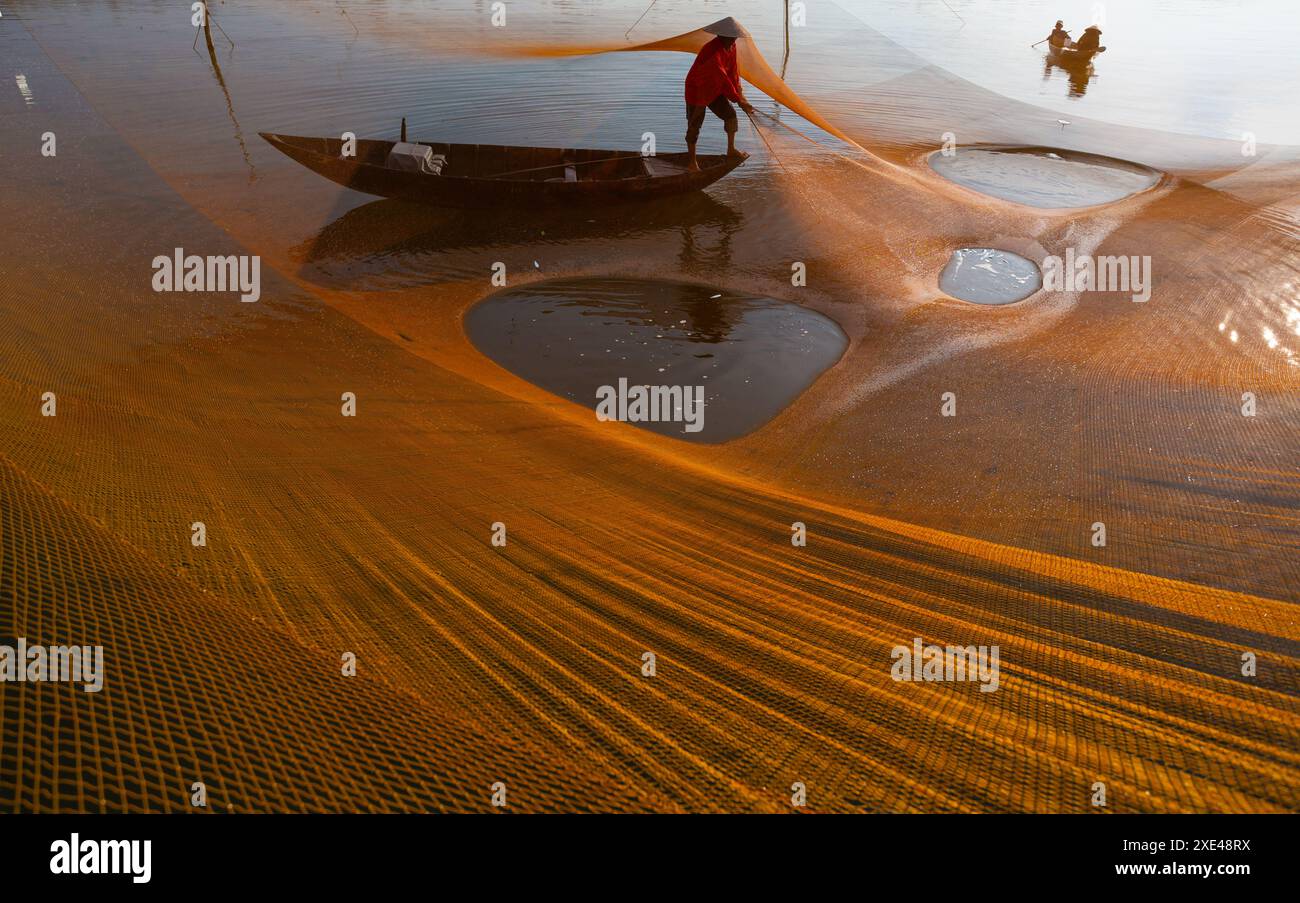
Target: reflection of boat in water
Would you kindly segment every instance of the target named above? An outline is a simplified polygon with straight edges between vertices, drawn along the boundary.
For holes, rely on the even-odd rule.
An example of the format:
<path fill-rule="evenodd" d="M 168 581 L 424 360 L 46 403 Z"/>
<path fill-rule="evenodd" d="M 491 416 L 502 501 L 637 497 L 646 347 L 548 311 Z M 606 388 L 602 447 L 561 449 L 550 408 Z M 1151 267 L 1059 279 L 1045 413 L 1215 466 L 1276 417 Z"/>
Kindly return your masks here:
<path fill-rule="evenodd" d="M 678 242 L 684 269 L 696 263 L 716 269 L 730 267 L 731 239 L 743 223 L 737 211 L 703 191 L 639 204 L 589 208 L 577 217 L 569 207 L 530 210 L 522 217 L 517 210 L 440 208 L 401 200 L 375 200 L 347 210 L 291 252 L 301 266 L 298 276 L 313 283 L 349 290 L 376 290 L 465 279 L 470 268 L 479 267 L 478 249 L 494 249 L 491 259 L 510 260 L 510 254 L 526 249 L 529 263 L 543 246 L 554 248 L 591 242 L 608 250 L 617 243 L 651 239 L 657 246 Z"/>
<path fill-rule="evenodd" d="M 1059 65 L 1051 55 L 1045 57 L 1044 64 L 1043 77 L 1045 81 L 1049 79 L 1054 68 L 1064 73 L 1068 81 L 1070 97 L 1081 97 L 1086 93 L 1089 83 L 1095 76 L 1094 66 L 1090 64 L 1082 65 Z"/>
<path fill-rule="evenodd" d="M 398 155 L 420 156 L 414 167 L 393 156 L 397 142 L 357 139 L 353 156 L 343 157 L 341 139 L 262 134 L 263 138 L 291 158 L 336 183 L 364 193 L 443 206 L 466 207 L 531 204 L 574 204 L 649 199 L 703 189 L 732 171 L 744 158 L 699 154 L 700 171 L 687 171 L 685 152 L 646 157 L 635 151 L 548 148 L 423 142 L 398 146 Z"/>

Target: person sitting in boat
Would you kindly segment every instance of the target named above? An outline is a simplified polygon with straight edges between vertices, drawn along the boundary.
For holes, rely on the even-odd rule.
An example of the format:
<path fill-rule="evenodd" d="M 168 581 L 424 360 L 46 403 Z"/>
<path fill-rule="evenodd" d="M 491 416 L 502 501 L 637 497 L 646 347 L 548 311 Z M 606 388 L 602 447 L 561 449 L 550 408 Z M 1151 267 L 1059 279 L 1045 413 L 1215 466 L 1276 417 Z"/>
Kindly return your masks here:
<path fill-rule="evenodd" d="M 1099 52 L 1099 43 L 1102 32 L 1098 26 L 1092 25 L 1087 28 L 1079 40 L 1075 43 L 1075 49 L 1084 53 L 1092 53 Z"/>
<path fill-rule="evenodd" d="M 1047 40 L 1050 45 L 1057 48 L 1066 47 L 1070 45 L 1071 39 L 1068 31 L 1063 28 L 1063 21 L 1059 20 L 1055 24 L 1054 29 Z"/>
<path fill-rule="evenodd" d="M 744 158 L 749 156 L 735 147 L 735 137 L 738 127 L 737 116 L 731 103 L 737 103 L 747 113 L 754 111 L 744 95 L 739 74 L 735 41 L 745 36 L 737 22 L 730 17 L 702 29 L 716 36 L 701 48 L 684 81 L 687 118 L 686 142 L 689 154 L 688 170 L 698 171 L 699 167 L 696 157 L 696 145 L 707 110 L 712 110 L 723 122 L 728 141 L 727 155 Z"/>

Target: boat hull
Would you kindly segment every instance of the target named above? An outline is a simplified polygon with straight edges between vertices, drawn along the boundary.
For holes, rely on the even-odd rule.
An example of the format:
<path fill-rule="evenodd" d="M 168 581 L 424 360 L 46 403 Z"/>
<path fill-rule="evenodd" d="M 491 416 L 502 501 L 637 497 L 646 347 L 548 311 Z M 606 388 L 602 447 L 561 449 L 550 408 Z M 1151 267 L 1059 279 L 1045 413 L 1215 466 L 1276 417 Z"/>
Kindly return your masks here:
<path fill-rule="evenodd" d="M 433 205 L 466 208 L 520 205 L 531 206 L 590 204 L 646 200 L 703 189 L 734 170 L 744 159 L 715 155 L 699 155 L 700 172 L 686 171 L 687 154 L 659 154 L 649 162 L 636 152 L 587 149 L 538 148 L 420 142 L 448 158 L 447 173 L 438 175 L 392 169 L 383 164 L 394 142 L 358 139 L 353 156 L 343 157 L 341 140 L 260 133 L 264 139 L 295 161 L 338 184 L 363 193 Z M 565 181 L 566 166 L 575 180 Z"/>
<path fill-rule="evenodd" d="M 1071 48 L 1049 46 L 1048 54 L 1052 61 L 1058 65 L 1065 67 L 1082 67 L 1088 65 L 1101 50 L 1083 51 Z"/>

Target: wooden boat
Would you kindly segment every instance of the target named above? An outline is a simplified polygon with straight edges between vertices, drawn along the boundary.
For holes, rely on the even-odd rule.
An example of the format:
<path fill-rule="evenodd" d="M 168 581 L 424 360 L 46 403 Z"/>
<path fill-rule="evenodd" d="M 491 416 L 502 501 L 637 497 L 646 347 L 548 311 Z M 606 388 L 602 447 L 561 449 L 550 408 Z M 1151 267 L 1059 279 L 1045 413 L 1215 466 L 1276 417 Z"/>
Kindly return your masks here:
<path fill-rule="evenodd" d="M 1093 51 L 1083 51 L 1073 47 L 1059 46 L 1052 45 L 1049 41 L 1048 48 L 1048 55 L 1055 64 L 1064 67 L 1079 67 L 1086 66 L 1099 53 L 1103 52 L 1106 48 L 1102 46 Z"/>
<path fill-rule="evenodd" d="M 395 142 L 357 139 L 354 156 L 343 157 L 341 139 L 260 133 L 269 143 L 299 163 L 334 182 L 363 193 L 442 206 L 463 207 L 599 203 L 650 199 L 703 189 L 730 173 L 744 158 L 698 154 L 699 172 L 687 171 L 687 153 L 672 153 L 646 157 L 635 151 L 621 151 L 417 142 L 447 159 L 440 175 L 394 168 L 387 162 Z"/>

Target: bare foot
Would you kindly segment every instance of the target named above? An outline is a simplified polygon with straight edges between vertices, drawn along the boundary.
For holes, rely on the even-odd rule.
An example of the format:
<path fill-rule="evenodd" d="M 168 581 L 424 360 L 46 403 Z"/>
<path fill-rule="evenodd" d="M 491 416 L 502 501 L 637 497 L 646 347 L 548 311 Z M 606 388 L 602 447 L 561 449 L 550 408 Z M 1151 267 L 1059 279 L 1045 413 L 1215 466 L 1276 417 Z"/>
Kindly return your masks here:
<path fill-rule="evenodd" d="M 688 163 L 686 167 L 687 171 L 693 172 L 697 172 L 701 171 L 698 162 L 693 160 Z"/>
<path fill-rule="evenodd" d="M 749 157 L 749 153 L 733 148 L 728 151 L 727 156 L 743 160 Z"/>

